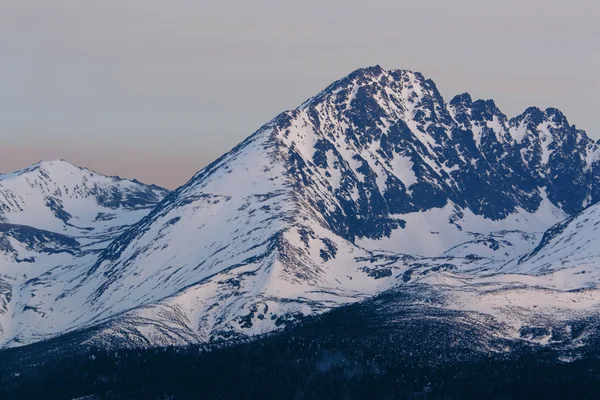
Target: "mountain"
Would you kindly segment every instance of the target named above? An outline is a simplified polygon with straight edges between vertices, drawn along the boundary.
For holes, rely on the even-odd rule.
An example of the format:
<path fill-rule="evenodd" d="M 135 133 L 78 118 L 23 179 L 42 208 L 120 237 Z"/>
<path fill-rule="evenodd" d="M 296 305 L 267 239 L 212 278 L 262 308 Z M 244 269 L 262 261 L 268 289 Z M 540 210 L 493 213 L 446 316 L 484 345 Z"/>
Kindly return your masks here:
<path fill-rule="evenodd" d="M 40 162 L 30 167 L 13 173 L 0 175 L 0 222 L 21 225 L 33 226 L 50 231 L 84 236 L 90 234 L 106 233 L 137 221 L 160 201 L 166 194 L 166 190 L 153 185 L 147 185 L 117 177 L 108 177 L 87 169 L 77 167 L 63 160 Z"/>
<path fill-rule="evenodd" d="M 390 290 L 414 293 L 411 302 L 426 302 L 436 309 L 464 313 L 475 323 L 488 325 L 492 336 L 541 344 L 552 340 L 551 329 L 567 329 L 570 319 L 592 314 L 599 295 L 585 278 L 564 284 L 561 275 L 549 276 L 536 259 L 560 222 L 581 214 L 599 200 L 599 145 L 573 126 L 559 110 L 530 108 L 511 120 L 489 100 L 473 100 L 465 93 L 446 103 L 433 82 L 419 73 L 374 67 L 357 70 L 290 111 L 283 112 L 222 157 L 198 172 L 188 183 L 165 196 L 162 201 L 92 255 L 68 264 L 60 261 L 50 273 L 34 274 L 5 303 L 20 310 L 4 323 L 20 326 L 3 335 L 4 346 L 30 343 L 69 332 L 86 332 L 84 344 L 98 346 L 151 346 L 232 340 L 271 332 L 342 305 L 358 302 Z M 411 304 L 404 295 L 401 304 Z"/>
<path fill-rule="evenodd" d="M 35 325 L 35 320 L 44 316 L 44 312 L 38 310 L 36 298 L 22 299 L 22 288 L 34 284 L 40 276 L 55 277 L 62 268 L 70 268 L 93 261 L 99 252 L 130 226 L 144 216 L 169 192 L 159 187 L 114 177 L 108 177 L 84 168 L 77 167 L 63 160 L 38 163 L 30 167 L 13 173 L 0 175 L 0 338 L 11 340 L 10 335 L 23 329 L 31 329 L 30 324 Z M 24 322 L 20 317 L 29 315 L 32 322 Z M 60 287 L 50 287 L 50 292 Z M 55 291 L 53 295 L 58 296 L 61 292 Z"/>

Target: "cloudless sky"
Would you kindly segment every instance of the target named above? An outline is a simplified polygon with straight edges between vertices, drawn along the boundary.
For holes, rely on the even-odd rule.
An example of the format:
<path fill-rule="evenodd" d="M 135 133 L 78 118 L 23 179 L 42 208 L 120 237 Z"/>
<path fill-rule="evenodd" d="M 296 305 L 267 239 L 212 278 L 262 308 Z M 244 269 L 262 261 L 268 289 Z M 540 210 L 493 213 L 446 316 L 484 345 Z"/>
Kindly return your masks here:
<path fill-rule="evenodd" d="M 599 98 L 600 80 L 600 2 L 593 0 L 438 0 L 403 1 L 309 0 L 295 2 L 270 0 L 236 1 L 175 0 L 0 0 L 0 173 L 19 169 L 42 159 L 64 158 L 103 173 L 128 177 L 173 188 L 181 184 L 209 162 L 221 155 L 283 110 L 294 108 L 332 82 L 357 68 L 377 64 L 388 69 L 413 69 L 433 79 L 446 99 L 468 90 L 476 98 L 493 98 L 506 115 L 514 116 L 530 105 L 559 107 L 572 122 L 595 138 L 600 138 Z"/>

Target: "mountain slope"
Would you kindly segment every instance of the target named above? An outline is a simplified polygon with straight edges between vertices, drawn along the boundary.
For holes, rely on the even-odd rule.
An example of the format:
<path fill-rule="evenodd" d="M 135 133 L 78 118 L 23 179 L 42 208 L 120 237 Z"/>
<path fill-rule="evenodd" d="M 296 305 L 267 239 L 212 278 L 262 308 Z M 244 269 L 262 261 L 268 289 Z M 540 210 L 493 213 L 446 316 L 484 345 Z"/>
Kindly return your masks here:
<path fill-rule="evenodd" d="M 572 276 L 564 277 L 565 285 L 586 285 L 590 287 L 596 287 L 600 282 L 600 272 L 597 267 L 600 259 L 600 250 L 597 245 L 600 238 L 600 204 L 594 204 L 582 211 L 547 230 L 536 248 L 531 252 L 512 262 L 508 267 L 523 273 L 547 274 L 562 271 L 569 271 Z"/>
<path fill-rule="evenodd" d="M 496 288 L 534 290 L 538 280 L 502 275 L 511 259 L 533 250 L 545 230 L 598 200 L 598 145 L 570 124 L 559 111 L 531 109 L 510 120 L 490 101 L 475 101 L 463 94 L 446 103 L 432 81 L 418 73 L 374 67 L 358 70 L 336 82 L 294 110 L 279 115 L 231 151 L 196 174 L 188 183 L 170 194 L 141 220 L 125 230 L 98 254 L 79 263 L 58 265 L 52 272 L 26 281 L 19 291 L 21 307 L 31 307 L 29 299 L 35 299 L 36 317 L 20 322 L 24 327 L 5 339 L 26 343 L 75 329 L 103 326 L 91 341 L 108 342 L 117 337 L 125 345 L 175 344 L 261 334 L 310 315 L 364 299 L 397 286 L 427 284 L 435 291 L 448 292 L 440 307 L 464 308 L 464 298 L 484 298 Z M 519 316 L 504 321 L 509 336 L 519 331 Z M 495 314 L 487 308 L 474 311 Z"/>

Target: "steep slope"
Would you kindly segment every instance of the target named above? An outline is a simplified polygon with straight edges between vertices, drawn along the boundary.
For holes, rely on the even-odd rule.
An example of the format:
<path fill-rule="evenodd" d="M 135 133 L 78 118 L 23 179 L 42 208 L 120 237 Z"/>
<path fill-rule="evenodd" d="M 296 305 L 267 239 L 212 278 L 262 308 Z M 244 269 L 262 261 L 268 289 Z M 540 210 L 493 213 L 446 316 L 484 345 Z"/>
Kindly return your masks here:
<path fill-rule="evenodd" d="M 522 273 L 535 274 L 539 275 L 557 273 L 563 274 L 561 284 L 567 287 L 597 287 L 600 282 L 600 272 L 597 267 L 600 262 L 600 249 L 598 245 L 600 238 L 600 204 L 594 204 L 579 213 L 556 225 L 546 231 L 539 244 L 534 250 L 509 264 L 507 268 Z"/>
<path fill-rule="evenodd" d="M 265 333 L 299 318 L 363 299 L 399 285 L 423 284 L 457 294 L 442 306 L 458 305 L 467 295 L 491 292 L 503 280 L 498 274 L 512 257 L 531 251 L 540 235 L 549 227 L 599 199 L 597 144 L 567 122 L 559 111 L 530 109 L 510 121 L 491 101 L 475 101 L 463 94 L 445 104 L 434 83 L 418 73 L 374 67 L 355 71 L 291 111 L 284 112 L 168 196 L 146 216 L 119 236 L 96 257 L 73 265 L 60 264 L 48 274 L 37 276 L 20 287 L 18 308 L 35 307 L 36 313 L 22 316 L 4 343 L 27 342 L 90 326 L 103 326 L 92 341 L 109 342 L 115 338 L 134 345 L 185 343 Z M 503 288 L 526 287 L 533 281 L 511 278 Z M 510 330 L 518 329 L 518 317 Z"/>

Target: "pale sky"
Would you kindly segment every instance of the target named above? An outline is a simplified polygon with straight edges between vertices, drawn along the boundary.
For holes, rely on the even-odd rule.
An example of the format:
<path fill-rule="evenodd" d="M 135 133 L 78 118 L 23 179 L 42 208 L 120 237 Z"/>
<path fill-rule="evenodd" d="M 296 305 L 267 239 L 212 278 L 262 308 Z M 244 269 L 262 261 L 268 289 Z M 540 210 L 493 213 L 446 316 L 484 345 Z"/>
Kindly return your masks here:
<path fill-rule="evenodd" d="M 600 81 L 600 2 L 593 0 L 438 0 L 402 1 L 385 0 L 224 1 L 184 0 L 0 0 L 0 172 L 11 172 L 40 160 L 62 158 L 109 175 L 119 175 L 173 188 L 186 182 L 195 172 L 225 152 L 283 110 L 294 108 L 335 80 L 360 67 L 378 64 L 387 69 L 409 69 L 419 71 L 435 81 L 446 100 L 467 90 L 476 98 L 493 98 L 505 113 L 512 117 L 531 105 L 560 108 L 574 124 L 600 139 L 599 97 Z"/>

